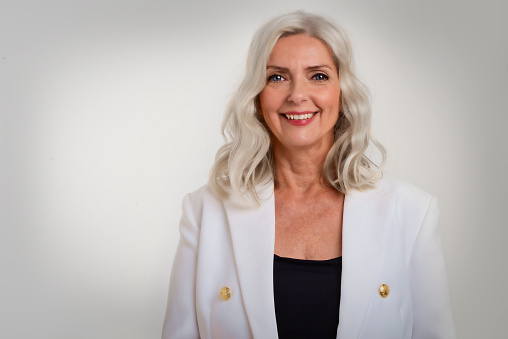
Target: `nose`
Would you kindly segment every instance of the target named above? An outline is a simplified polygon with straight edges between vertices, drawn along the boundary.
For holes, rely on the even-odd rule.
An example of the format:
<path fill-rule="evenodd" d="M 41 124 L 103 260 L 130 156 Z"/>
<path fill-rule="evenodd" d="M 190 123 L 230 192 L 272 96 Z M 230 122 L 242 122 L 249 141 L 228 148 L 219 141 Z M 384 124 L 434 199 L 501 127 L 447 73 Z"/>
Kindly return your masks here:
<path fill-rule="evenodd" d="M 297 105 L 299 105 L 307 100 L 308 96 L 308 95 L 306 87 L 305 82 L 300 79 L 294 79 L 291 83 L 289 90 L 289 94 L 287 100 Z"/>

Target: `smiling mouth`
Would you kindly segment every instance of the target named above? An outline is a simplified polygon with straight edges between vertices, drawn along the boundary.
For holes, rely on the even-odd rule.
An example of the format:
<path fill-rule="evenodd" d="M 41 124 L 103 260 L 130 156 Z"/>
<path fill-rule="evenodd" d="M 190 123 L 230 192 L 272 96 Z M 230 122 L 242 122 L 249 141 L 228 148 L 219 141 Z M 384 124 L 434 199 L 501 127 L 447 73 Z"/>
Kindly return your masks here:
<path fill-rule="evenodd" d="M 312 118 L 318 112 L 313 112 L 315 113 L 299 114 L 280 114 L 283 116 L 287 119 L 290 120 L 306 120 Z"/>

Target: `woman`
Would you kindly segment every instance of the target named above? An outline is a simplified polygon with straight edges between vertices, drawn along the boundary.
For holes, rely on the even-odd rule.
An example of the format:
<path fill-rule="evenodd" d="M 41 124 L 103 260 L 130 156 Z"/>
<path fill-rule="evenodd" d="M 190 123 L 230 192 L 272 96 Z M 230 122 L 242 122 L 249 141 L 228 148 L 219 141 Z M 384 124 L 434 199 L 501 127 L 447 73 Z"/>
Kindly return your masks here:
<path fill-rule="evenodd" d="M 258 31 L 251 45 L 245 78 L 231 102 L 224 125 L 229 140 L 218 152 L 208 185 L 185 197 L 180 227 L 181 237 L 173 267 L 163 338 L 455 338 L 448 286 L 437 223 L 438 213 L 436 199 L 415 187 L 381 174 L 379 169 L 364 155 L 369 143 L 378 147 L 384 159 L 384 149 L 370 137 L 370 107 L 366 90 L 354 74 L 350 45 L 344 33 L 326 19 L 300 11 L 274 18 Z"/>

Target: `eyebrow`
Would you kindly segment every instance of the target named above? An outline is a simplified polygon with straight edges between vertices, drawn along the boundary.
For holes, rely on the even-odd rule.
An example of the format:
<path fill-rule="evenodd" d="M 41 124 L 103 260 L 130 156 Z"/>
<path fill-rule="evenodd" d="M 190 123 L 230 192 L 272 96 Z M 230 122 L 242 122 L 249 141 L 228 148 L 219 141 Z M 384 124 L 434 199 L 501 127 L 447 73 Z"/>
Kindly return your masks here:
<path fill-rule="evenodd" d="M 325 68 L 329 68 L 327 69 L 333 70 L 330 66 L 326 65 L 323 64 L 323 65 L 310 66 L 305 68 L 305 70 L 311 70 L 309 71 Z M 267 65 L 267 69 L 272 69 L 284 72 L 289 72 L 289 70 L 288 68 L 274 65 Z"/>

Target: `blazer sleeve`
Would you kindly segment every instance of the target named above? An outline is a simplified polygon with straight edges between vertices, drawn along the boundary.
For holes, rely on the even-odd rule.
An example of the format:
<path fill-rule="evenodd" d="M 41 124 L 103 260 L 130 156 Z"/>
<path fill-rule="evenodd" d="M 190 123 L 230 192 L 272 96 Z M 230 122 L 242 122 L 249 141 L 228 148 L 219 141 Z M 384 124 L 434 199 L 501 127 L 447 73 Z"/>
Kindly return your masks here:
<path fill-rule="evenodd" d="M 162 339 L 193 338 L 199 338 L 199 332 L 197 323 L 196 304 L 196 295 L 195 291 L 196 285 L 197 251 L 200 230 L 193 207 L 193 201 L 189 193 L 184 199 L 182 204 L 183 212 L 179 226 L 180 234 L 180 239 L 175 256 L 171 273 L 166 313 L 163 326 Z"/>
<path fill-rule="evenodd" d="M 413 324 L 413 339 L 450 338 L 456 338 L 450 293 L 441 240 L 438 224 L 439 214 L 437 199 L 432 197 L 414 243 L 409 263 L 409 276 L 411 287 L 414 319 Z"/>

